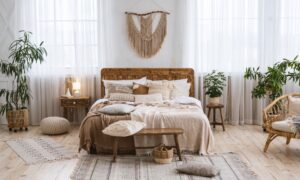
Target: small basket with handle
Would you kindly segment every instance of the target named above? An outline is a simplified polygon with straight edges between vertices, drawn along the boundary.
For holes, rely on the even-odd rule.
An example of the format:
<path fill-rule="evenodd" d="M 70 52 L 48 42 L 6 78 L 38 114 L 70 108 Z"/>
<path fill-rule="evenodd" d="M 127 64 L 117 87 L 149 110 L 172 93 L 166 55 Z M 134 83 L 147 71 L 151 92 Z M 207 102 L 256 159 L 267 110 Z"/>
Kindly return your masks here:
<path fill-rule="evenodd" d="M 158 163 L 162 164 L 171 163 L 173 158 L 173 148 L 165 146 L 166 145 L 161 145 L 159 146 L 154 148 L 153 153 L 153 157 L 155 162 Z"/>

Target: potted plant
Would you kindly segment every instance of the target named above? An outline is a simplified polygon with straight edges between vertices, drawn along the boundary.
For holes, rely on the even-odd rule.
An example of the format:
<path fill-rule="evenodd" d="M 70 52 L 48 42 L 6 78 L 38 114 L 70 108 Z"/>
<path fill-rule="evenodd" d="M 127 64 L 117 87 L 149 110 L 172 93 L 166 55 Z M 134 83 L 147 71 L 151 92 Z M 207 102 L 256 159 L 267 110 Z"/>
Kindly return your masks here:
<path fill-rule="evenodd" d="M 27 130 L 28 122 L 28 106 L 30 98 L 30 90 L 29 90 L 27 73 L 31 68 L 34 63 L 40 62 L 40 63 L 44 61 L 44 55 L 47 55 L 46 49 L 42 46 L 43 42 L 37 45 L 31 41 L 30 37 L 32 33 L 24 31 L 19 31 L 23 33 L 23 36 L 12 42 L 9 48 L 10 53 L 8 58 L 11 60 L 0 60 L 0 72 L 8 77 L 13 77 L 12 85 L 12 89 L 0 89 L 0 97 L 4 97 L 5 103 L 1 105 L 0 109 L 0 113 L 2 116 L 5 112 L 7 118 L 9 130 L 12 130 L 12 128 L 20 128 L 25 127 L 25 130 Z"/>
<path fill-rule="evenodd" d="M 290 80 L 300 85 L 300 63 L 298 59 L 298 55 L 293 60 L 283 59 L 283 61 L 275 63 L 273 66 L 267 68 L 266 72 L 262 72 L 260 71 L 260 67 L 255 68 L 251 67 L 246 68 L 246 70 L 244 76 L 245 79 L 256 80 L 257 84 L 252 91 L 252 97 L 259 98 L 263 98 L 266 96 L 272 100 L 276 100 L 275 99 L 283 94 L 283 88 L 286 83 Z"/>
<path fill-rule="evenodd" d="M 218 72 L 215 70 L 208 74 L 204 77 L 204 88 L 206 89 L 205 94 L 209 96 L 209 103 L 212 104 L 219 104 L 220 102 L 220 97 L 222 94 L 225 83 L 226 78 L 223 72 Z"/>

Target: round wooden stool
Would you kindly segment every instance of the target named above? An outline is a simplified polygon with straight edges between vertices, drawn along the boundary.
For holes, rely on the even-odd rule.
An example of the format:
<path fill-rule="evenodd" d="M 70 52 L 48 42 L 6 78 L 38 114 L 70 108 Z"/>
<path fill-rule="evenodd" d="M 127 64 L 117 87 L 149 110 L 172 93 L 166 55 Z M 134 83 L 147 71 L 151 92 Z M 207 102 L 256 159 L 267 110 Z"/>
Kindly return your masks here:
<path fill-rule="evenodd" d="M 222 114 L 222 108 L 224 108 L 224 105 L 222 104 L 209 104 L 205 106 L 208 108 L 208 119 L 210 116 L 211 109 L 213 109 L 213 122 L 211 123 L 213 126 L 214 129 L 216 125 L 222 125 L 223 129 L 224 132 L 225 130 L 224 122 Z M 221 120 L 221 122 L 216 122 L 216 109 L 219 109 Z"/>

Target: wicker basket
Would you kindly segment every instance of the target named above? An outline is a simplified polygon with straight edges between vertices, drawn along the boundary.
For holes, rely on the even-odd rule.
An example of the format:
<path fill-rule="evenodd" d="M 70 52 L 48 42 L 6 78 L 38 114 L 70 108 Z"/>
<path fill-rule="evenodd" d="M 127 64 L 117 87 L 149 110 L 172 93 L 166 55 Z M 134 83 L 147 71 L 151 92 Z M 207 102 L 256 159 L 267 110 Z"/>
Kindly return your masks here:
<path fill-rule="evenodd" d="M 173 158 L 173 148 L 169 148 L 164 145 L 154 148 L 153 153 L 153 157 L 155 162 L 158 163 L 162 164 L 171 163 L 171 162 Z"/>
<path fill-rule="evenodd" d="M 6 114 L 7 119 L 8 123 L 8 127 L 10 131 L 11 131 L 13 128 L 16 132 L 18 127 L 21 131 L 24 127 L 26 131 L 27 129 L 29 124 L 28 109 L 22 109 L 20 110 L 7 111 Z"/>

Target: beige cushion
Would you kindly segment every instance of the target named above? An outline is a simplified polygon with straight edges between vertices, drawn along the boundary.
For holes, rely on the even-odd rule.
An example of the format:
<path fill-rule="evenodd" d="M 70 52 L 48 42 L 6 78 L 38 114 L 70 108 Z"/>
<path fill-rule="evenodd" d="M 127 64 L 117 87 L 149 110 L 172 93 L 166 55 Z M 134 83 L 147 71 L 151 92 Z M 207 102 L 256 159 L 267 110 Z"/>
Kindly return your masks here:
<path fill-rule="evenodd" d="M 105 128 L 102 132 L 107 135 L 119 137 L 124 137 L 132 135 L 138 132 L 146 126 L 145 123 L 137 121 L 131 120 L 122 120 L 114 123 Z"/>
<path fill-rule="evenodd" d="M 163 99 L 161 94 L 150 94 L 146 95 L 134 95 L 135 97 L 135 103 L 139 104 L 140 103 L 160 103 L 164 100 Z"/>
<path fill-rule="evenodd" d="M 169 88 L 162 85 L 150 85 L 149 88 L 148 94 L 161 94 L 163 98 L 163 100 L 169 100 L 170 98 L 170 90 Z"/>
<path fill-rule="evenodd" d="M 134 96 L 133 94 L 123 93 L 111 93 L 109 99 L 111 101 L 123 101 L 134 102 Z"/>
<path fill-rule="evenodd" d="M 62 117 L 49 117 L 42 119 L 42 121 L 40 123 L 40 127 L 43 134 L 54 135 L 58 134 L 62 134 L 68 132 L 68 131 L 70 127 L 70 122 L 66 119 Z"/>
<path fill-rule="evenodd" d="M 289 120 L 276 121 L 272 123 L 272 128 L 279 131 L 294 133 L 295 132 L 295 128 L 291 120 L 287 119 Z"/>
<path fill-rule="evenodd" d="M 219 174 L 220 173 L 220 169 L 212 165 L 191 162 L 186 164 L 185 164 L 178 167 L 177 170 L 179 172 L 188 174 L 193 175 L 195 175 L 207 177 L 213 177 Z"/>
<path fill-rule="evenodd" d="M 300 98 L 298 97 L 294 97 L 290 96 L 288 97 L 289 103 L 289 116 L 300 116 Z"/>
<path fill-rule="evenodd" d="M 99 109 L 98 111 L 104 114 L 115 115 L 120 115 L 127 114 L 133 111 L 135 108 L 134 106 L 126 104 L 114 104 L 112 105 L 108 105 L 104 107 Z"/>

